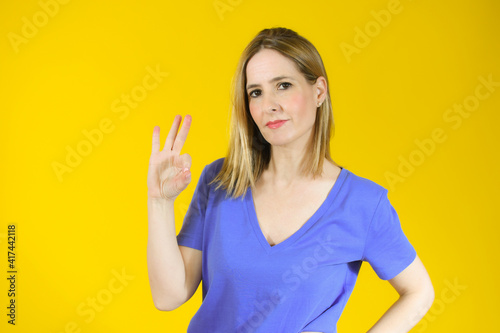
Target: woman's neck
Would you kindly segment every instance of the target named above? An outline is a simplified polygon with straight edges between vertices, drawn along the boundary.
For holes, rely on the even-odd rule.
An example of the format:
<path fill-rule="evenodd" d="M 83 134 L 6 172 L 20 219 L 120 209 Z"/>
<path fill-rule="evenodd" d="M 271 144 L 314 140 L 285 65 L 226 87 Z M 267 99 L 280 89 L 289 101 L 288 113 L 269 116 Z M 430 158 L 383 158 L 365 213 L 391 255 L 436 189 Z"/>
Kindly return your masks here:
<path fill-rule="evenodd" d="M 302 181 L 306 177 L 302 174 L 301 165 L 303 157 L 302 153 L 295 150 L 288 150 L 285 148 L 273 147 L 269 164 L 264 172 L 266 182 L 271 182 L 272 186 L 287 187 L 295 183 Z"/>

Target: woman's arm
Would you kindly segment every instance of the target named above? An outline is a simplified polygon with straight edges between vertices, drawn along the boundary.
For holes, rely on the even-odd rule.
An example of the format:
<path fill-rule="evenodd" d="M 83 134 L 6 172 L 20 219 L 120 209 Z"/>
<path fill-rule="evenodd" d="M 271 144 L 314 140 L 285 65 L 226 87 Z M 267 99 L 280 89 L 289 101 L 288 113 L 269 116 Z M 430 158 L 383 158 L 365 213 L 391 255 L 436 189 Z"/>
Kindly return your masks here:
<path fill-rule="evenodd" d="M 147 254 L 147 263 L 150 287 L 154 303 L 157 309 L 162 310 L 172 310 L 179 306 L 182 298 L 182 292 L 185 280 L 185 266 L 181 252 L 176 240 L 176 236 L 174 210 L 174 202 L 168 202 L 162 199 L 148 198 L 148 231 Z"/>
<path fill-rule="evenodd" d="M 157 309 L 164 311 L 170 311 L 175 309 L 190 299 L 198 287 L 201 281 L 202 259 L 201 251 L 187 247 L 179 246 L 176 239 L 175 221 L 174 212 L 174 203 L 148 198 L 148 228 L 147 261 L 150 286 L 154 304 Z"/>
<path fill-rule="evenodd" d="M 179 132 L 178 131 L 182 116 L 176 115 L 166 139 L 164 149 L 160 151 L 160 128 L 155 126 L 153 133 L 152 151 L 149 164 L 147 181 L 148 189 L 148 226 L 147 263 L 150 286 L 154 304 L 160 310 L 169 311 L 179 306 L 192 296 L 198 286 L 201 279 L 201 251 L 179 246 L 176 237 L 174 206 L 175 198 L 186 188 L 190 181 L 190 173 L 191 159 L 188 154 L 180 155 L 181 150 L 188 134 L 191 122 L 191 116 L 186 116 Z"/>
<path fill-rule="evenodd" d="M 429 276 L 423 264 L 417 254 L 415 261 L 394 278 L 388 280 L 398 293 L 400 297 L 384 314 L 367 333 L 394 333 L 409 332 L 420 320 L 427 312 L 431 306 L 434 300 L 434 290 Z"/>

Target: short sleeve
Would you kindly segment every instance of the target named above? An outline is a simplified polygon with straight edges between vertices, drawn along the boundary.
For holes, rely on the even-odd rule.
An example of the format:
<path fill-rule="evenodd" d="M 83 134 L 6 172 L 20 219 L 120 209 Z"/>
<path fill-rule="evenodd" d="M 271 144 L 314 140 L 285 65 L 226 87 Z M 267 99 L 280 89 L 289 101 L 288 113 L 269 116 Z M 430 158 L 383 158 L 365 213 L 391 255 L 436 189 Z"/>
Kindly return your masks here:
<path fill-rule="evenodd" d="M 387 195 L 388 191 L 384 189 L 379 202 L 369 226 L 364 249 L 363 260 L 368 261 L 380 279 L 387 280 L 392 279 L 412 263 L 416 256 L 416 251 L 403 232 L 398 215 L 389 200 Z"/>
<path fill-rule="evenodd" d="M 182 227 L 177 237 L 178 244 L 200 250 L 202 250 L 204 224 L 205 214 L 208 198 L 208 190 L 209 190 L 206 179 L 207 166 L 205 166 L 201 174 L 186 214 L 184 218 Z"/>

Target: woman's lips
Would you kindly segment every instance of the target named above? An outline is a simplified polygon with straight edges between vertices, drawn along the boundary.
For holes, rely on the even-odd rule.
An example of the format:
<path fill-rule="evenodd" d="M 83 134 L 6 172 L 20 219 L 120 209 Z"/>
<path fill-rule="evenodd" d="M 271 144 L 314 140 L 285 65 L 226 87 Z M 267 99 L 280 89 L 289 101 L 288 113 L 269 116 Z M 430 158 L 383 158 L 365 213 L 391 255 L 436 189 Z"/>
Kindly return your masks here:
<path fill-rule="evenodd" d="M 269 122 L 265 125 L 268 126 L 270 128 L 275 129 L 280 127 L 288 120 L 276 120 L 278 121 Z"/>

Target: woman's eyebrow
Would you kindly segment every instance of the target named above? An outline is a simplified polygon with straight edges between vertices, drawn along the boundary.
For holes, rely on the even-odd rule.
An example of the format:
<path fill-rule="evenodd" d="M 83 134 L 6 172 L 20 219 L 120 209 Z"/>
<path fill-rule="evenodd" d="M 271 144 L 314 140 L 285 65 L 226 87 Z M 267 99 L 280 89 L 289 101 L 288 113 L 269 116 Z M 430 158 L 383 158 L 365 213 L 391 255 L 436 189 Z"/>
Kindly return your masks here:
<path fill-rule="evenodd" d="M 270 80 L 269 79 L 269 83 L 271 83 L 284 79 L 289 79 L 293 80 L 293 78 L 285 76 L 277 76 L 279 77 L 275 77 Z M 252 89 L 250 88 L 261 86 L 258 84 L 249 84 L 251 85 L 247 85 L 246 89 Z"/>

